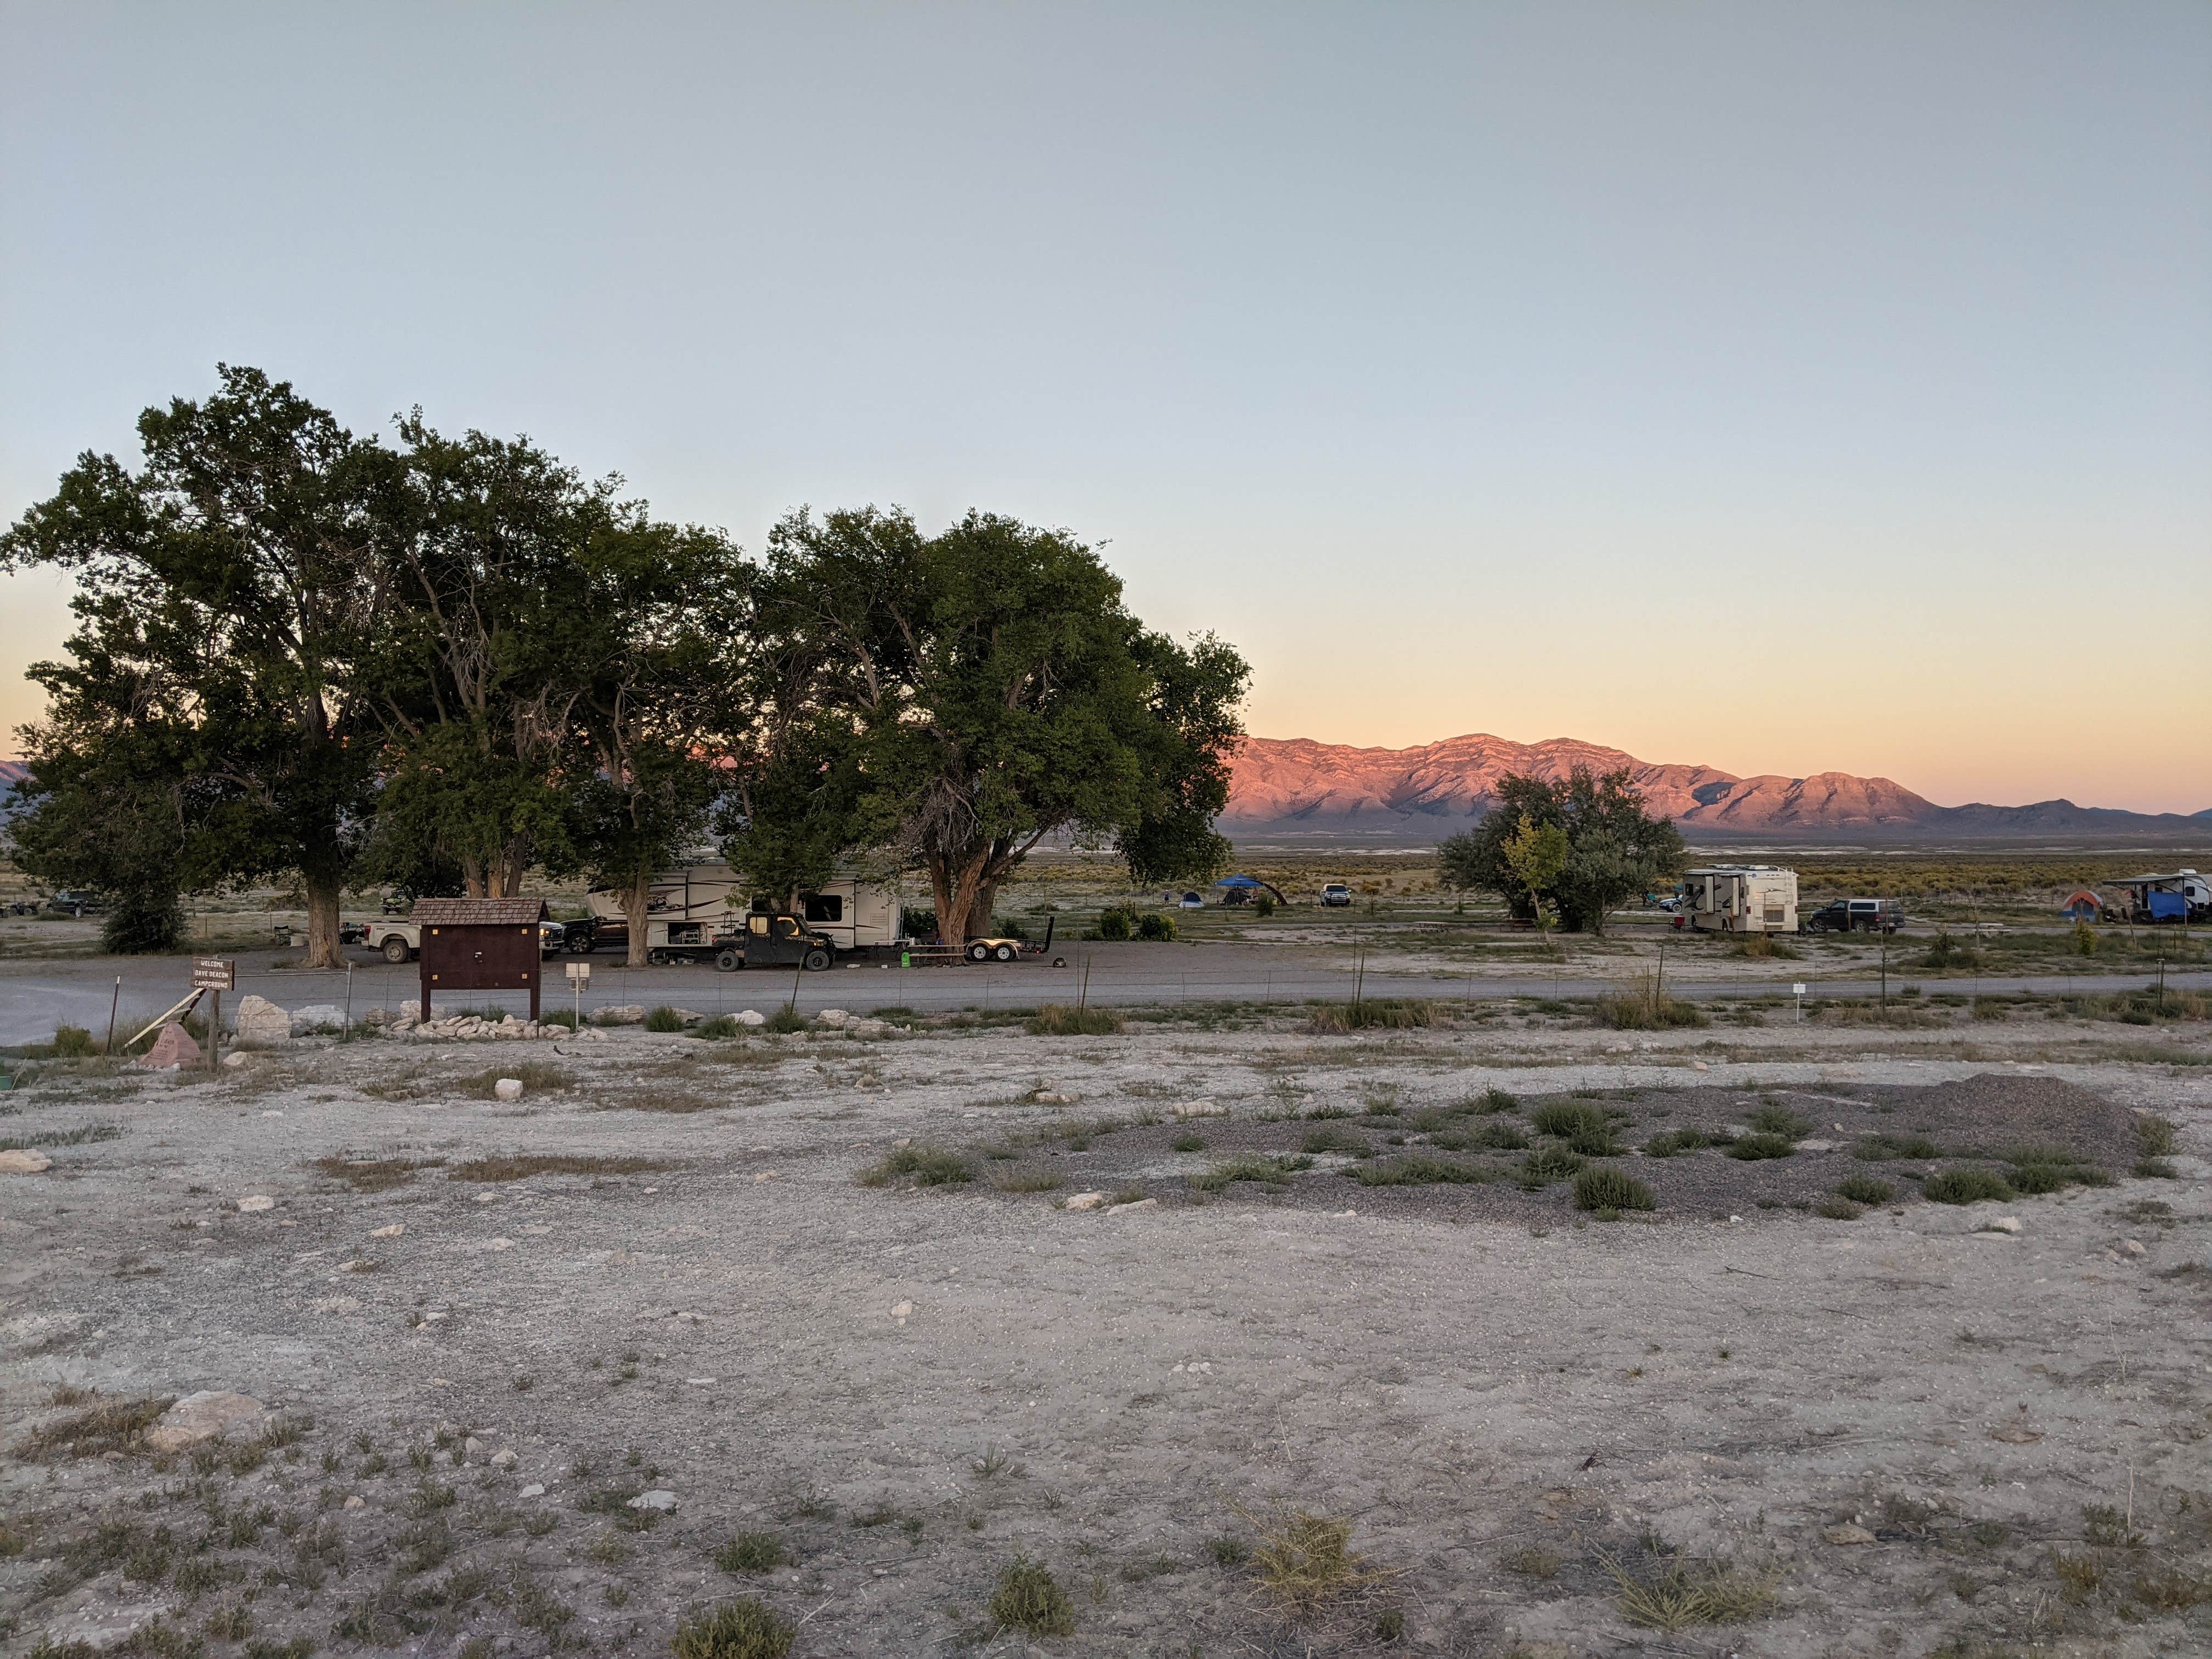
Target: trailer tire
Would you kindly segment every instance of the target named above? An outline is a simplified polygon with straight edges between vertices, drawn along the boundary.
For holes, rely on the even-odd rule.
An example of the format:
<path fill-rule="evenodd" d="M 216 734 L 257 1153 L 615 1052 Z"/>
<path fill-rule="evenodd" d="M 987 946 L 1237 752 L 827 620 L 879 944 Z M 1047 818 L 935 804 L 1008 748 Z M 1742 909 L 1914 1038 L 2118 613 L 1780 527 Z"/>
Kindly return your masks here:
<path fill-rule="evenodd" d="M 716 953 L 714 959 L 714 964 L 717 971 L 727 973 L 739 970 L 744 965 L 743 955 L 734 948 L 725 948 Z"/>
<path fill-rule="evenodd" d="M 668 965 L 671 959 L 669 953 L 664 950 L 656 948 L 649 950 L 647 955 L 647 965 L 656 968 Z"/>
<path fill-rule="evenodd" d="M 410 959 L 410 950 L 404 936 L 393 933 L 386 936 L 380 947 L 380 952 L 386 961 L 395 965 L 404 964 Z"/>
<path fill-rule="evenodd" d="M 802 960 L 802 968 L 807 971 L 821 971 L 828 969 L 832 964 L 830 951 L 818 947 L 807 951 Z"/>
<path fill-rule="evenodd" d="M 996 960 L 1003 963 L 1014 961 L 1018 954 L 1017 947 L 1010 944 L 1002 943 L 995 947 L 992 953 Z"/>
<path fill-rule="evenodd" d="M 979 942 L 968 946 L 966 953 L 968 959 L 972 962 L 980 963 L 987 961 L 989 957 L 989 947 L 986 945 Z"/>

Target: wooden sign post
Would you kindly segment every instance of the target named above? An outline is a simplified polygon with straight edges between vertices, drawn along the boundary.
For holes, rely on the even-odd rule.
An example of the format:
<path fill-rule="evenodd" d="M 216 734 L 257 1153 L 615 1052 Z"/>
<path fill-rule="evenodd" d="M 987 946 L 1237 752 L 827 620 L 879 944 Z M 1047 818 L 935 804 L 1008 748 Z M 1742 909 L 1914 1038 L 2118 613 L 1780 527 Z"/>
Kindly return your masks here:
<path fill-rule="evenodd" d="M 193 962 L 192 983 L 195 989 L 210 994 L 210 1011 L 206 1064 L 210 1071 L 218 1065 L 221 1030 L 222 993 L 235 988 L 235 961 L 219 957 L 196 957 Z"/>

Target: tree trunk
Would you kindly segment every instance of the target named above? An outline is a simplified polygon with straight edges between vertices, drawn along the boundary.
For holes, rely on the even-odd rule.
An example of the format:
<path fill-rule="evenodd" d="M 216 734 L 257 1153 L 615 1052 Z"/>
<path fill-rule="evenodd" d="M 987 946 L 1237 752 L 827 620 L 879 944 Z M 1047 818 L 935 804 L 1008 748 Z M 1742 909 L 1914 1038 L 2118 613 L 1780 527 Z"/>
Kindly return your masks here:
<path fill-rule="evenodd" d="M 650 871 L 634 873 L 623 892 L 621 902 L 627 925 L 626 967 L 641 968 L 647 965 L 647 919 L 651 880 Z"/>
<path fill-rule="evenodd" d="M 336 878 L 301 873 L 307 898 L 307 943 L 304 966 L 310 969 L 342 969 L 345 964 L 339 940 L 341 884 Z"/>
<path fill-rule="evenodd" d="M 459 860 L 462 871 L 465 896 L 474 899 L 487 897 L 485 869 L 482 862 L 464 855 Z"/>
<path fill-rule="evenodd" d="M 948 858 L 933 857 L 930 864 L 933 885 L 937 902 L 939 935 L 945 944 L 963 946 L 975 931 L 976 901 L 982 888 L 982 876 L 988 857 L 988 848 L 963 854 L 957 866 Z"/>

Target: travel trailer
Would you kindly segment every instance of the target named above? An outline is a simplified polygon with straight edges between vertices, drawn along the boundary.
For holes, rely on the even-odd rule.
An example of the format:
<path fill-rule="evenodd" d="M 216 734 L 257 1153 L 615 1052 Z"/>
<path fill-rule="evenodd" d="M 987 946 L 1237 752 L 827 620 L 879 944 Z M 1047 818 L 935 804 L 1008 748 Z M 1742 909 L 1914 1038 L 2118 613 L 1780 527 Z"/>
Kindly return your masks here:
<path fill-rule="evenodd" d="M 1789 868 L 1761 866 L 1721 866 L 1686 871 L 1676 925 L 1702 930 L 1733 933 L 1798 932 L 1796 872 Z"/>
<path fill-rule="evenodd" d="M 741 876 L 724 862 L 700 862 L 658 873 L 648 886 L 647 960 L 711 959 L 719 946 L 744 930 L 746 916 L 755 910 L 781 912 L 782 905 L 753 894 Z M 812 933 L 826 937 L 837 955 L 891 945 L 901 936 L 902 902 L 898 890 L 843 876 L 802 895 L 796 915 Z M 568 925 L 567 948 L 573 955 L 628 946 L 628 923 L 617 890 L 594 888 L 586 899 L 592 916 Z"/>

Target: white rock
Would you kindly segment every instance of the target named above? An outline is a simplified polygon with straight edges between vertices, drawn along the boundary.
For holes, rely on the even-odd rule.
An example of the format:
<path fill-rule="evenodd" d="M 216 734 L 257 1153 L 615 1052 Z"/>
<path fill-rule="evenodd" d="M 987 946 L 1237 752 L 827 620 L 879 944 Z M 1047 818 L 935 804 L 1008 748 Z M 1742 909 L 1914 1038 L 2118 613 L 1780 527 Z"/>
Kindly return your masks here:
<path fill-rule="evenodd" d="M 487 1191 L 481 1191 L 474 1195 L 474 1201 L 480 1203 L 489 1203 L 496 1200 L 497 1194 Z"/>
<path fill-rule="evenodd" d="M 850 1022 L 854 1018 L 850 1012 L 841 1008 L 828 1008 L 819 1012 L 815 1017 L 817 1023 L 834 1028 L 842 1027 Z"/>
<path fill-rule="evenodd" d="M 756 1010 L 745 1009 L 736 1013 L 732 1018 L 738 1025 L 748 1028 L 757 1028 L 766 1024 L 766 1017 Z"/>
<path fill-rule="evenodd" d="M 272 1197 L 262 1194 L 252 1194 L 242 1198 L 236 1201 L 236 1209 L 242 1213 L 259 1213 L 273 1209 L 276 1202 Z"/>
<path fill-rule="evenodd" d="M 608 1025 L 641 1024 L 647 1011 L 643 1004 L 607 1006 L 597 1010 L 592 1017 L 597 1023 Z"/>
<path fill-rule="evenodd" d="M 402 1237 L 405 1230 L 404 1224 L 395 1223 L 373 1231 L 369 1236 L 374 1238 L 386 1239 Z"/>
<path fill-rule="evenodd" d="M 1127 1203 L 1114 1206 L 1111 1212 L 1115 1214 L 1129 1213 L 1158 1207 L 1158 1200 L 1152 1198 L 1146 1198 Z"/>
<path fill-rule="evenodd" d="M 532 1498 L 543 1496 L 546 1489 L 543 1483 L 533 1482 L 524 1486 L 516 1493 L 519 1498 Z"/>
<path fill-rule="evenodd" d="M 347 1023 L 343 1011 L 337 1005 L 321 1004 L 305 1006 L 291 1012 L 289 1035 L 295 1036 L 322 1031 L 337 1031 L 344 1030 Z"/>
<path fill-rule="evenodd" d="M 914 1310 L 913 1304 L 909 1301 L 902 1300 L 894 1305 L 890 1311 L 896 1321 L 902 1326 L 912 1315 Z"/>
<path fill-rule="evenodd" d="M 674 1510 L 678 1504 L 673 1491 L 664 1489 L 653 1489 L 643 1492 L 628 1501 L 628 1507 L 638 1510 L 665 1512 Z"/>
<path fill-rule="evenodd" d="M 1030 1098 L 1033 1103 L 1047 1105 L 1063 1105 L 1071 1103 L 1071 1097 L 1054 1091 L 1040 1090 L 1032 1093 Z"/>
<path fill-rule="evenodd" d="M 238 1425 L 258 1426 L 265 1413 L 262 1402 L 250 1396 L 227 1391 L 200 1391 L 173 1404 L 147 1433 L 148 1443 L 155 1451 L 170 1452 L 222 1435 Z"/>
<path fill-rule="evenodd" d="M 404 1000 L 399 1006 L 399 1018 L 420 1023 L 422 1012 L 420 999 Z"/>
<path fill-rule="evenodd" d="M 475 1436 L 470 1436 L 464 1438 L 463 1449 L 465 1457 L 474 1458 L 481 1455 L 484 1449 L 483 1443 Z"/>
<path fill-rule="evenodd" d="M 361 1510 L 366 1507 L 365 1500 L 358 1494 L 349 1496 L 345 1499 L 343 1507 L 348 1510 Z"/>
<path fill-rule="evenodd" d="M 890 1028 L 884 1021 L 874 1018 L 863 1018 L 853 1021 L 848 1029 L 853 1036 L 863 1037 L 877 1037 L 884 1035 Z"/>
<path fill-rule="evenodd" d="M 2138 1240 L 2130 1238 L 2124 1241 L 2124 1249 L 2130 1256 L 2140 1256 L 2146 1254 L 2146 1247 Z"/>
<path fill-rule="evenodd" d="M 242 1068 L 251 1063 L 252 1056 L 246 1052 L 234 1049 L 222 1056 L 222 1065 L 227 1069 Z"/>
<path fill-rule="evenodd" d="M 521 1098 L 526 1089 L 522 1079 L 512 1078 L 502 1078 L 495 1080 L 494 1086 L 495 1097 L 502 1101 L 514 1101 Z"/>
<path fill-rule="evenodd" d="M 43 1152 L 34 1149 L 13 1149 L 0 1152 L 0 1173 L 18 1174 L 33 1174 L 43 1172 L 52 1166 L 52 1158 Z"/>
<path fill-rule="evenodd" d="M 1836 1546 L 1854 1546 L 1875 1543 L 1877 1540 L 1873 1533 L 1856 1524 L 1842 1523 L 1824 1528 L 1823 1536 L 1829 1544 Z"/>
<path fill-rule="evenodd" d="M 2022 1224 L 2019 1218 L 2013 1216 L 1998 1217 L 1984 1224 L 1984 1230 L 2017 1235 L 2021 1230 Z"/>
<path fill-rule="evenodd" d="M 510 1449 L 503 1449 L 492 1455 L 489 1461 L 492 1467 L 503 1470 L 511 1469 L 515 1467 L 519 1460 L 516 1453 Z"/>
<path fill-rule="evenodd" d="M 1097 1210 L 1107 1202 L 1107 1194 L 1097 1190 L 1072 1194 L 1064 1200 L 1061 1207 L 1072 1211 L 1084 1211 Z"/>
<path fill-rule="evenodd" d="M 1201 1097 L 1192 1101 L 1178 1103 L 1170 1108 L 1171 1115 L 1178 1119 L 1223 1116 L 1227 1115 L 1227 1110 L 1210 1097 Z"/>
<path fill-rule="evenodd" d="M 237 1041 L 264 1043 L 281 1043 L 289 1041 L 292 1030 L 292 1016 L 283 1009 L 258 994 L 248 994 L 241 999 L 234 1017 L 234 1030 Z"/>

